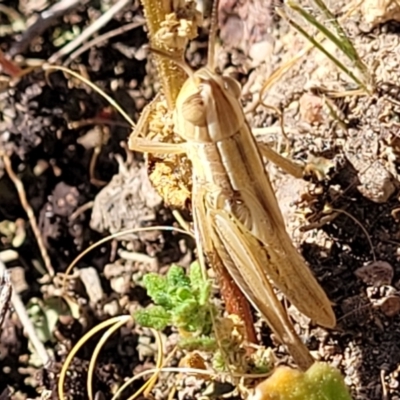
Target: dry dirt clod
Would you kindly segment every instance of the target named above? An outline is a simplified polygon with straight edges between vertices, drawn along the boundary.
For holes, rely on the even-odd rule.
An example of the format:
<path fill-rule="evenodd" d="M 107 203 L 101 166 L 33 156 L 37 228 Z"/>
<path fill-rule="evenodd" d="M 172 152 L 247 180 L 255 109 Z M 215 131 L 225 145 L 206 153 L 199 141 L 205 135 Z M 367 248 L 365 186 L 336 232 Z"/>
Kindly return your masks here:
<path fill-rule="evenodd" d="M 226 46 L 237 48 L 246 53 L 252 50 L 254 44 L 263 42 L 267 43 L 272 41 L 268 29 L 272 23 L 272 8 L 271 1 L 259 0 L 251 1 L 223 0 L 219 2 L 218 25 L 221 30 L 220 35 Z"/>
<path fill-rule="evenodd" d="M 323 103 L 322 99 L 318 96 L 307 93 L 303 94 L 299 100 L 300 110 L 300 115 L 303 121 L 313 124 L 322 122 L 324 117 L 323 112 Z"/>
<path fill-rule="evenodd" d="M 179 367 L 185 367 L 189 368 L 202 369 L 206 370 L 207 368 L 206 364 L 204 359 L 199 352 L 195 351 L 189 353 L 182 358 L 179 363 Z M 209 376 L 207 375 L 197 374 L 193 376 L 197 377 L 195 378 L 201 379 L 208 380 Z"/>
<path fill-rule="evenodd" d="M 373 27 L 386 22 L 391 21 L 400 21 L 400 3 L 396 0 L 364 0 L 361 4 L 361 12 L 363 17 L 365 21 Z"/>
<path fill-rule="evenodd" d="M 112 233 L 118 232 L 124 229 L 134 228 L 142 226 L 156 219 L 156 211 L 160 206 L 162 202 L 161 198 L 155 191 L 149 181 L 146 168 L 135 163 L 131 165 L 127 165 L 119 158 L 120 169 L 118 174 L 114 175 L 109 184 L 101 190 L 95 199 L 90 224 L 91 228 L 100 232 L 108 231 Z"/>
<path fill-rule="evenodd" d="M 391 196 L 396 192 L 396 182 L 392 174 L 391 174 L 380 159 L 372 160 L 364 153 L 360 153 L 364 149 L 359 148 L 352 150 L 355 152 L 352 152 L 345 150 L 345 155 L 358 172 L 358 177 L 361 184 L 357 187 L 363 196 L 377 203 L 384 203 L 388 201 Z"/>
<path fill-rule="evenodd" d="M 392 295 L 387 297 L 383 299 L 377 304 L 381 311 L 388 317 L 393 317 L 399 314 L 400 312 L 400 297 L 396 295 Z"/>
<path fill-rule="evenodd" d="M 355 271 L 355 275 L 360 279 L 366 284 L 371 286 L 375 286 L 390 285 L 393 279 L 394 273 L 393 268 L 388 262 L 382 261 L 374 261 L 364 266 L 359 268 Z"/>

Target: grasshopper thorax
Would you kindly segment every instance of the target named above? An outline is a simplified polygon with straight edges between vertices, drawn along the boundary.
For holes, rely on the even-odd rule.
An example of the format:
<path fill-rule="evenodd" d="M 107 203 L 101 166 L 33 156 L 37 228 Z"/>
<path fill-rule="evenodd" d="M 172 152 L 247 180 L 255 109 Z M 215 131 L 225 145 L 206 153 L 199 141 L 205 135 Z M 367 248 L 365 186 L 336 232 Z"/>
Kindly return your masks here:
<path fill-rule="evenodd" d="M 186 80 L 177 98 L 174 119 L 175 117 L 175 129 L 177 134 L 187 141 L 204 142 L 215 142 L 229 138 L 237 132 L 245 122 L 245 119 L 239 99 L 241 91 L 240 85 L 237 81 L 230 77 L 222 76 L 205 67 L 194 73 Z"/>

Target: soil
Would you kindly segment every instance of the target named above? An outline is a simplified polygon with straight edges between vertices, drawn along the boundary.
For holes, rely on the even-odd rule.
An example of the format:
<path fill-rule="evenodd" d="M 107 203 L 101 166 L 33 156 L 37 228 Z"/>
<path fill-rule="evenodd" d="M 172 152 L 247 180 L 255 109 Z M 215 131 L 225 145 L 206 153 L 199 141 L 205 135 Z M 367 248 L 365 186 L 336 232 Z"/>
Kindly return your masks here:
<path fill-rule="evenodd" d="M 45 74 L 40 66 L 19 77 L 20 70 L 49 59 L 110 7 L 109 1 L 79 2 L 44 24 L 42 13 L 51 3 L 11 0 L 0 11 L 0 66 L 2 70 L 0 100 L 0 152 L 10 158 L 13 171 L 20 179 L 43 242 L 38 242 L 32 217 L 28 217 L 4 159 L 0 157 L 0 261 L 7 266 L 13 284 L 31 318 L 52 361 L 44 366 L 25 334 L 26 327 L 12 308 L 5 315 L 0 338 L 0 399 L 57 398 L 56 381 L 68 353 L 85 332 L 108 318 L 129 313 L 151 302 L 143 288 L 137 283 L 147 271 L 165 272 L 172 262 L 187 267 L 195 255 L 194 242 L 183 235 L 157 228 L 111 240 L 84 255 L 68 279 L 67 291 L 61 297 L 64 274 L 69 264 L 95 241 L 126 228 L 177 225 L 171 211 L 150 184 L 143 155 L 128 152 L 126 142 L 132 128 L 107 102 L 85 84 L 60 72 Z M 399 141 L 398 137 L 400 24 L 390 20 L 373 27 L 359 9 L 342 23 L 376 85 L 371 95 L 345 93 L 356 89 L 355 83 L 315 49 L 290 68 L 288 73 L 264 92 L 263 102 L 281 111 L 291 147 L 286 152 L 276 111 L 262 106 L 254 107 L 267 76 L 309 44 L 273 12 L 270 2 L 260 1 L 221 1 L 220 30 L 226 45 L 219 49 L 218 67 L 238 79 L 243 84 L 243 104 L 258 140 L 267 142 L 297 161 L 312 161 L 320 179 L 296 180 L 275 166 L 267 164 L 289 232 L 334 305 L 338 326 L 330 331 L 315 326 L 290 307 L 288 311 L 300 335 L 316 357 L 340 368 L 355 400 L 400 399 L 400 318 Z M 141 7 L 136 1 L 117 13 L 99 32 L 98 36 L 136 21 L 138 26 L 91 46 L 77 56 L 69 54 L 59 59 L 113 96 L 136 122 L 145 106 L 160 89 L 154 66 L 147 58 L 147 39 Z M 109 399 L 126 378 L 155 365 L 156 348 L 151 331 L 132 324 L 120 329 L 104 346 L 96 362 L 93 386 L 97 397 Z M 95 346 L 101 336 L 96 336 L 74 357 L 64 389 L 65 395 L 74 399 L 87 399 L 86 372 Z M 187 53 L 188 62 L 195 68 L 206 63 L 207 32 L 204 28 Z M 174 398 L 199 398 L 203 388 L 197 380 L 187 381 Z M 173 375 L 158 384 L 152 394 L 158 399 L 168 398 Z M 176 332 L 169 330 L 163 333 L 168 351 L 176 341 Z M 337 17 L 343 16 L 348 3 L 329 4 Z M 323 45 L 358 73 L 327 40 Z M 273 349 L 280 360 L 291 362 L 281 345 Z M 271 345 L 269 329 L 258 321 L 265 343 Z M 144 380 L 135 382 L 129 389 L 130 395 L 143 384 Z M 49 279 L 48 266 L 55 270 L 56 278 Z M 46 249 L 50 259 L 46 264 L 41 247 Z M 47 330 L 39 322 L 44 313 Z"/>

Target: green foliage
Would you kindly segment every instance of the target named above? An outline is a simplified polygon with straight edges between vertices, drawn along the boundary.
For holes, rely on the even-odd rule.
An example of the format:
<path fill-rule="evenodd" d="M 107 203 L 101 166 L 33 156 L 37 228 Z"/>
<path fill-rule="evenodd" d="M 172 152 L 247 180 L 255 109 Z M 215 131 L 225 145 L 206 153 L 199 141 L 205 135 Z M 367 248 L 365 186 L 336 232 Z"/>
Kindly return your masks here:
<path fill-rule="evenodd" d="M 60 315 L 73 315 L 73 311 L 69 306 L 62 298 L 55 297 L 51 297 L 44 300 L 36 298 L 31 298 L 26 306 L 28 315 L 34 327 L 38 339 L 44 344 L 51 342 L 55 342 L 56 340 L 54 333 Z M 28 343 L 28 348 L 30 352 L 29 363 L 32 366 L 39 367 L 43 366 L 43 359 L 38 353 L 36 348 L 30 340 Z M 47 347 L 47 351 L 51 353 L 51 349 Z"/>
<path fill-rule="evenodd" d="M 65 302 L 60 298 L 53 297 L 43 300 L 36 298 L 31 298 L 27 305 L 27 313 L 35 328 L 36 333 L 40 341 L 43 343 L 56 340 L 53 335 L 58 319 L 60 315 L 71 315 L 70 310 Z"/>
<path fill-rule="evenodd" d="M 149 295 L 156 305 L 144 310 L 138 311 L 135 315 L 136 320 L 140 325 L 153 328 L 159 330 L 163 330 L 169 325 L 174 326 L 182 331 L 192 333 L 199 335 L 209 335 L 211 330 L 211 320 L 209 299 L 210 295 L 211 286 L 209 282 L 203 278 L 201 268 L 199 264 L 195 261 L 190 267 L 189 275 L 186 275 L 184 269 L 176 265 L 171 266 L 165 277 L 155 273 L 150 273 L 144 276 L 143 283 Z M 200 342 L 205 339 L 198 338 Z"/>
<path fill-rule="evenodd" d="M 316 362 L 305 373 L 285 367 L 278 367 L 272 376 L 258 386 L 256 390 L 263 399 L 268 400 L 278 399 L 281 400 L 351 400 L 351 398 L 340 371 L 326 363 Z"/>
<path fill-rule="evenodd" d="M 165 327 L 169 325 L 171 320 L 170 313 L 161 306 L 154 306 L 145 310 L 140 310 L 136 312 L 135 317 L 138 323 L 143 326 L 147 327 L 151 327 L 157 330 L 161 330 L 165 329 Z"/>
<path fill-rule="evenodd" d="M 213 359 L 212 360 L 212 364 L 213 368 L 217 371 L 226 371 L 229 367 L 230 366 L 226 364 L 226 357 L 224 357 L 224 354 L 219 350 L 217 350 L 214 355 Z"/>
<path fill-rule="evenodd" d="M 208 336 L 201 336 L 197 337 L 187 337 L 180 339 L 179 346 L 189 351 L 194 351 L 194 350 L 210 352 L 216 351 L 217 347 L 216 339 Z"/>
<path fill-rule="evenodd" d="M 165 276 L 154 273 L 149 273 L 143 277 L 143 284 L 155 304 L 146 309 L 137 311 L 134 316 L 138 324 L 161 331 L 168 326 L 175 326 L 181 335 L 178 346 L 188 351 L 202 351 L 212 353 L 213 366 L 219 371 L 229 371 L 233 364 L 236 371 L 249 372 L 271 370 L 271 357 L 265 357 L 264 353 L 253 359 L 242 345 L 244 336 L 241 332 L 242 324 L 234 318 L 221 317 L 216 308 L 210 301 L 211 289 L 211 283 L 204 278 L 199 263 L 195 262 L 190 267 L 187 274 L 183 268 L 176 265 L 172 265 Z M 215 332 L 212 330 L 214 321 Z"/>

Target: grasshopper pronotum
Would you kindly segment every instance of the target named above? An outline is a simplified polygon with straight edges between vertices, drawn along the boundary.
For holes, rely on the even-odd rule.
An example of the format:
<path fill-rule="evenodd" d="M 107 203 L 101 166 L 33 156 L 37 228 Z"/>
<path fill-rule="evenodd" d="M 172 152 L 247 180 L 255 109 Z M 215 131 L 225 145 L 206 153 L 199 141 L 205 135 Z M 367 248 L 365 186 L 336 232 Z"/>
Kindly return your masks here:
<path fill-rule="evenodd" d="M 220 259 L 233 279 L 250 302 L 263 316 L 279 340 L 287 346 L 300 368 L 307 368 L 313 361 L 306 348 L 296 334 L 270 283 L 270 279 L 300 311 L 322 326 L 331 327 L 335 326 L 335 317 L 329 300 L 293 244 L 285 229 L 285 224 L 269 178 L 265 170 L 260 150 L 252 134 L 239 101 L 241 90 L 239 83 L 234 79 L 218 75 L 210 64 L 196 72 L 188 72 L 189 76 L 180 91 L 176 101 L 174 113 L 175 132 L 185 142 L 177 144 L 153 142 L 138 138 L 136 133 L 131 135 L 129 145 L 132 150 L 157 153 L 186 153 L 192 164 L 193 172 L 192 206 L 195 231 L 200 240 L 201 246 L 211 263 L 216 258 Z M 280 160 L 282 156 L 274 155 L 274 160 Z M 280 166 L 285 168 L 287 160 Z"/>

